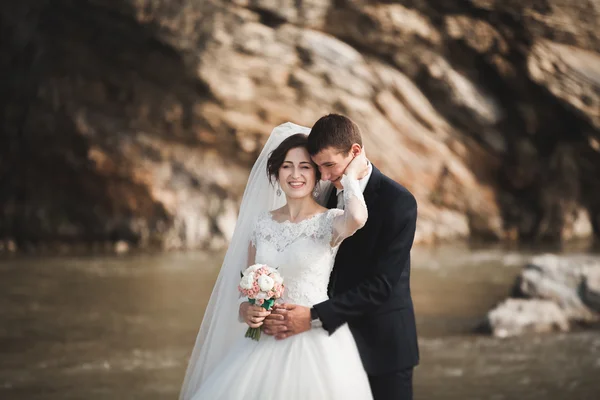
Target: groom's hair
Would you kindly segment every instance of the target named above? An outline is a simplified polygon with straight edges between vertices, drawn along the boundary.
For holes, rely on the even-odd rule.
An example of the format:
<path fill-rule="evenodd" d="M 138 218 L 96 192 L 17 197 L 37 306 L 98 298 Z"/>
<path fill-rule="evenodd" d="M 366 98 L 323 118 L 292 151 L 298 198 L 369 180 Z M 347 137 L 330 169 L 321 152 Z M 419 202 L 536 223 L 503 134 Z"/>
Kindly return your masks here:
<path fill-rule="evenodd" d="M 360 129 L 351 119 L 345 116 L 337 114 L 330 114 L 320 118 L 313 126 L 309 135 L 307 146 L 309 153 L 312 157 L 328 147 L 332 147 L 343 153 L 349 153 L 353 144 L 356 143 L 362 146 L 362 139 Z"/>
<path fill-rule="evenodd" d="M 273 183 L 277 182 L 279 171 L 284 162 L 288 152 L 293 149 L 298 148 L 307 148 L 307 140 L 308 136 L 305 134 L 299 133 L 290 136 L 281 142 L 279 146 L 270 153 L 267 163 L 267 172 L 270 182 Z M 310 162 L 314 166 L 316 175 L 316 182 L 320 180 L 321 176 L 320 172 L 316 164 L 309 158 Z"/>

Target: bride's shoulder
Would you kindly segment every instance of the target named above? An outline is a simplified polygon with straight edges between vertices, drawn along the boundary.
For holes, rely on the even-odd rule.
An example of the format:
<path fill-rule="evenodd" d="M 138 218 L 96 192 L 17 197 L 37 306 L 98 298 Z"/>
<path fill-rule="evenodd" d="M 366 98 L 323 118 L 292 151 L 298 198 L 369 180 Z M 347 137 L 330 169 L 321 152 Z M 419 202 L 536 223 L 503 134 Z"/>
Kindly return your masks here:
<path fill-rule="evenodd" d="M 327 227 L 327 229 L 329 229 L 336 217 L 337 217 L 343 214 L 343 210 L 335 208 L 331 208 L 333 209 L 327 209 L 326 208 L 324 212 L 322 212 L 323 218 L 321 218 L 321 224 L 319 224 L 323 227 Z"/>
<path fill-rule="evenodd" d="M 330 209 L 327 209 L 325 213 L 330 219 L 334 218 L 343 214 L 344 212 L 342 209 L 334 208 Z"/>
<path fill-rule="evenodd" d="M 263 213 L 261 217 L 263 220 L 277 222 L 281 220 L 285 220 L 285 214 L 283 213 L 284 207 L 281 207 L 281 208 L 269 211 Z"/>
<path fill-rule="evenodd" d="M 342 210 L 334 209 L 330 209 L 321 206 L 320 208 L 316 210 L 316 211 L 311 218 L 312 219 L 318 220 L 320 225 L 326 224 L 331 222 L 331 221 L 335 216 L 339 215 L 338 212 L 344 213 L 343 212 Z"/>
<path fill-rule="evenodd" d="M 325 214 L 331 211 L 331 210 L 325 207 L 321 206 L 319 206 L 316 210 L 314 214 L 314 215 Z"/>

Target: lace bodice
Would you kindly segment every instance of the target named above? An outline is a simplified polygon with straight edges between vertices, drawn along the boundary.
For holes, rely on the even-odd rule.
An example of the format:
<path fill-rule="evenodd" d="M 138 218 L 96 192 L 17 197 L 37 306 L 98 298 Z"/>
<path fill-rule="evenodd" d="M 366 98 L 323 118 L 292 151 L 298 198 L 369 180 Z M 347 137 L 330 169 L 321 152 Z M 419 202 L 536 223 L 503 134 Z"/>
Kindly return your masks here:
<path fill-rule="evenodd" d="M 333 222 L 336 216 L 343 214 L 342 210 L 332 209 L 296 223 L 275 221 L 269 213 L 262 214 L 257 221 L 252 236 L 252 242 L 256 249 L 255 261 L 279 269 L 286 287 L 282 300 L 287 303 L 309 306 L 327 300 L 327 289 L 329 278 L 339 246 L 331 247 L 331 243 L 333 236 Z"/>

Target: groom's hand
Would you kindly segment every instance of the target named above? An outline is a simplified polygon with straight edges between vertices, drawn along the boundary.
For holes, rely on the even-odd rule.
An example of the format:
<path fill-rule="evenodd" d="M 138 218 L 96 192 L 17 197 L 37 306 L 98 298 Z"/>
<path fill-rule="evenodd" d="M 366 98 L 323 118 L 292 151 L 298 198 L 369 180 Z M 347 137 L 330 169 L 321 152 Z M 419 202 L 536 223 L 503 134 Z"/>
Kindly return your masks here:
<path fill-rule="evenodd" d="M 277 334 L 286 330 L 285 323 L 285 314 L 288 312 L 278 304 L 274 304 L 271 314 L 266 317 L 264 321 L 263 329 L 263 333 L 267 334 L 272 336 Z"/>
<path fill-rule="evenodd" d="M 275 334 L 275 338 L 279 340 L 307 331 L 311 329 L 311 323 L 310 308 L 293 304 L 281 304 L 274 312 L 280 311 L 284 318 L 284 328 Z"/>
<path fill-rule="evenodd" d="M 276 339 L 284 339 L 290 336 L 307 331 L 311 329 L 310 319 L 310 309 L 306 307 L 292 304 L 281 304 L 279 305 L 275 305 L 270 315 L 266 317 L 264 321 L 263 332 L 269 335 L 274 335 Z"/>

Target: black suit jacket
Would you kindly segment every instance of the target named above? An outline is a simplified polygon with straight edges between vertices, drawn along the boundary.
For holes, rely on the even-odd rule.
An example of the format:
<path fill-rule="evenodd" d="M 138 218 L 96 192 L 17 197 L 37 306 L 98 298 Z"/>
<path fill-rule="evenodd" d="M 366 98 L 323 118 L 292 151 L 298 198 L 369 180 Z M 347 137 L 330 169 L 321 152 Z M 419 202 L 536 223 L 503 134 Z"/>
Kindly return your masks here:
<path fill-rule="evenodd" d="M 365 226 L 343 242 L 338 251 L 329 284 L 329 300 L 314 306 L 325 329 L 332 335 L 343 323 L 348 323 L 356 342 L 366 372 L 370 375 L 386 374 L 417 365 L 419 361 L 419 355 L 415 319 L 410 287 L 410 254 L 415 232 L 417 213 L 417 205 L 414 196 L 405 188 L 383 174 L 375 166 L 364 192 L 369 215 Z M 336 192 L 334 188 L 327 207 L 332 208 L 336 207 Z"/>

